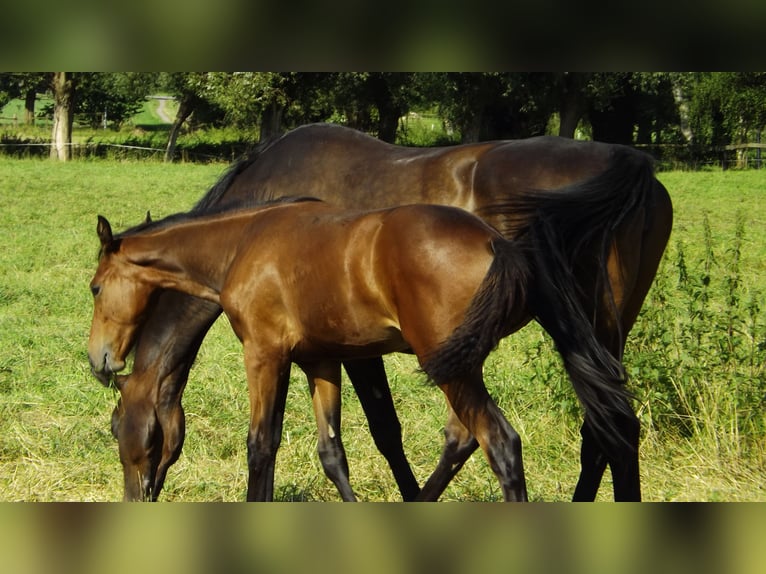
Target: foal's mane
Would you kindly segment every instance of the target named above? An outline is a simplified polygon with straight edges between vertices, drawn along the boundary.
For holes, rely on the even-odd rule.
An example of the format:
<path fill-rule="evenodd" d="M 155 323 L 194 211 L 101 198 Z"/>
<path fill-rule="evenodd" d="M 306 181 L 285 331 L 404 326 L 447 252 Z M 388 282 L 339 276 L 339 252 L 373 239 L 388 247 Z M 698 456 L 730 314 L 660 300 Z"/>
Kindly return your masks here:
<path fill-rule="evenodd" d="M 154 231 L 185 222 L 190 222 L 220 215 L 234 214 L 256 208 L 266 208 L 278 205 L 305 202 L 321 202 L 321 200 L 313 197 L 305 196 L 286 196 L 264 201 L 253 200 L 235 205 L 215 206 L 202 211 L 195 208 L 189 211 L 177 213 L 155 221 L 146 221 L 130 228 L 114 236 L 115 241 L 130 236 L 149 231 Z"/>

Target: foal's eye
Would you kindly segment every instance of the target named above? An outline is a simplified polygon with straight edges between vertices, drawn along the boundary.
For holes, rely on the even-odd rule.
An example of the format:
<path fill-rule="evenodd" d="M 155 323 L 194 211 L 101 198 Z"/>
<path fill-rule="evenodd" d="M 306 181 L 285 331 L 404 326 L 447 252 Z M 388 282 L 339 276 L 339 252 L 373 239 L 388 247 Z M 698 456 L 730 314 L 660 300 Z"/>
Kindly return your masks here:
<path fill-rule="evenodd" d="M 98 285 L 92 285 L 90 288 L 92 294 L 95 298 L 101 291 L 101 287 Z"/>

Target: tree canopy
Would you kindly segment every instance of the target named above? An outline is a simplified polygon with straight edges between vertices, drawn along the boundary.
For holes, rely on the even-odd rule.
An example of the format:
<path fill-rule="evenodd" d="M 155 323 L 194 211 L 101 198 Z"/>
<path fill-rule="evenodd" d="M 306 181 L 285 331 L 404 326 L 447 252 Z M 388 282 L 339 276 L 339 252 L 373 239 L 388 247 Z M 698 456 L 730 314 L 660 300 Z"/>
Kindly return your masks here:
<path fill-rule="evenodd" d="M 137 111 L 146 96 L 152 93 L 171 94 L 179 103 L 178 116 L 171 132 L 170 145 L 184 122 L 192 121 L 197 125 L 231 125 L 259 131 L 261 139 L 311 121 L 334 121 L 372 133 L 386 141 L 394 141 L 401 118 L 410 112 L 428 110 L 438 115 L 462 141 L 528 137 L 548 133 L 626 144 L 653 146 L 674 145 L 696 150 L 719 148 L 728 144 L 758 140 L 766 119 L 766 73 L 744 72 L 671 73 L 667 72 L 483 72 L 479 73 L 341 72 L 324 73 L 274 72 L 172 72 L 164 73 L 70 73 L 72 112 L 79 123 L 119 125 Z M 54 91 L 53 73 L 0 73 L 0 105 L 10 98 L 26 98 L 28 108 L 37 93 Z M 34 121 L 28 110 L 27 121 Z"/>

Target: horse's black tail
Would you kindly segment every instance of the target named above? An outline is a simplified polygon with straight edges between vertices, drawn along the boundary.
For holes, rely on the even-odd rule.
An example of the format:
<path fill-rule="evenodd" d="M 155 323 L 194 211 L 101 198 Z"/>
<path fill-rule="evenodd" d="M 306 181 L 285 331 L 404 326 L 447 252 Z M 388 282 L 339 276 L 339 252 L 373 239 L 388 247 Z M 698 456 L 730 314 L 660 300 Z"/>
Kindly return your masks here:
<path fill-rule="evenodd" d="M 471 302 L 463 321 L 439 347 L 425 358 L 422 368 L 432 382 L 446 382 L 475 373 L 481 368 L 486 358 L 504 336 L 508 335 L 515 320 L 527 315 L 526 307 L 527 287 L 531 276 L 527 257 L 516 243 L 499 237 L 491 242 L 494 257 L 489 269 Z"/>
<path fill-rule="evenodd" d="M 533 244 L 533 276 L 528 306 L 542 327 L 550 334 L 562 359 L 574 389 L 589 421 L 596 433 L 596 439 L 606 450 L 614 443 L 626 443 L 616 423 L 615 416 L 634 417 L 630 406 L 629 395 L 625 387 L 625 372 L 621 363 L 597 338 L 595 328 L 582 303 L 582 294 L 573 277 L 571 266 L 563 255 L 564 251 L 555 227 L 548 221 L 542 220 L 529 234 L 529 239 Z"/>
<path fill-rule="evenodd" d="M 504 203 L 502 208 L 526 223 L 521 229 L 520 240 L 530 248 L 533 280 L 530 286 L 529 308 L 554 341 L 598 442 L 605 448 L 627 441 L 618 428 L 616 418 L 635 418 L 625 386 L 625 373 L 619 357 L 614 356 L 597 338 L 593 317 L 589 317 L 585 302 L 607 301 L 614 311 L 614 320 L 619 330 L 619 320 L 607 271 L 608 252 L 618 226 L 634 213 L 645 207 L 655 182 L 652 163 L 649 156 L 626 147 L 614 146 L 609 169 L 594 178 L 554 191 L 531 191 L 515 194 Z M 594 292 L 586 293 L 583 287 L 582 269 L 589 269 L 585 282 L 594 286 Z M 578 268 L 582 277 L 578 280 L 576 274 Z"/>

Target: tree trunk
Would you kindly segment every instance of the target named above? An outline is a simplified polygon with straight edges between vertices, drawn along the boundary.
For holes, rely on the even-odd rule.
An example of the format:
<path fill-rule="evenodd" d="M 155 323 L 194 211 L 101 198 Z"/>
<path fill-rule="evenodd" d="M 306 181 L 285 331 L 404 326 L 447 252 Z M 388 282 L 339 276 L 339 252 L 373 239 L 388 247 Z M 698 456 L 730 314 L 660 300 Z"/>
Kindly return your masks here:
<path fill-rule="evenodd" d="M 586 110 L 586 101 L 584 93 L 589 77 L 589 73 L 569 73 L 565 72 L 560 77 L 561 93 L 560 91 L 559 108 L 560 123 L 559 130 L 559 136 L 573 139 L 579 122 Z"/>
<path fill-rule="evenodd" d="M 277 103 L 271 103 L 264 110 L 261 115 L 260 138 L 260 142 L 264 142 L 281 134 L 282 132 L 281 125 L 282 109 Z"/>
<path fill-rule="evenodd" d="M 174 161 L 177 139 L 183 124 L 193 112 L 198 100 L 194 95 L 186 95 L 181 98 L 176 116 L 171 128 L 164 158 L 165 163 Z"/>
<path fill-rule="evenodd" d="M 391 109 L 383 110 L 379 109 L 378 134 L 378 138 L 389 143 L 395 143 L 400 116 L 396 109 Z"/>
<path fill-rule="evenodd" d="M 574 139 L 577 126 L 583 114 L 584 108 L 582 103 L 582 99 L 578 93 L 566 92 L 562 96 L 559 113 L 560 117 L 559 136 Z"/>
<path fill-rule="evenodd" d="M 72 73 L 62 72 L 54 72 L 52 83 L 52 88 L 54 96 L 54 107 L 52 139 L 50 158 L 65 161 L 71 159 L 71 141 L 75 93 L 75 80 Z"/>
<path fill-rule="evenodd" d="M 25 124 L 30 125 L 34 125 L 35 119 L 35 106 L 37 94 L 37 90 L 33 88 L 27 91 L 25 95 Z"/>
<path fill-rule="evenodd" d="M 478 112 L 463 120 L 460 127 L 461 129 L 461 143 L 474 143 L 480 141 L 480 138 L 483 116 L 480 110 Z"/>
<path fill-rule="evenodd" d="M 377 137 L 381 140 L 390 143 L 395 143 L 397 130 L 399 125 L 399 120 L 406 112 L 406 110 L 400 109 L 393 100 L 390 94 L 388 87 L 384 84 L 380 90 L 376 93 L 375 105 L 378 111 Z"/>
<path fill-rule="evenodd" d="M 689 106 L 688 102 L 685 98 L 682 90 L 679 85 L 675 84 L 672 89 L 673 96 L 677 108 L 680 121 L 680 130 L 687 143 L 691 143 L 693 140 L 693 134 L 689 120 Z"/>

